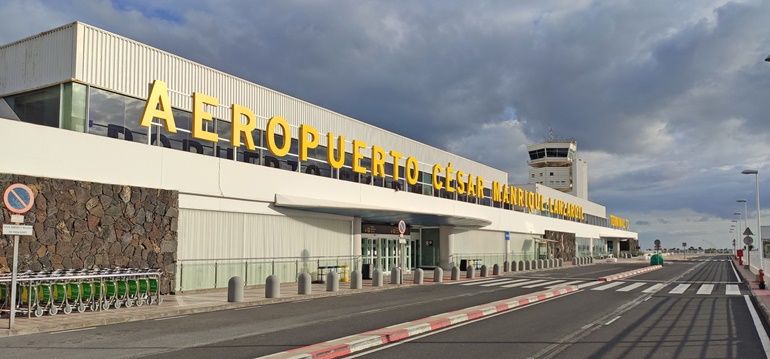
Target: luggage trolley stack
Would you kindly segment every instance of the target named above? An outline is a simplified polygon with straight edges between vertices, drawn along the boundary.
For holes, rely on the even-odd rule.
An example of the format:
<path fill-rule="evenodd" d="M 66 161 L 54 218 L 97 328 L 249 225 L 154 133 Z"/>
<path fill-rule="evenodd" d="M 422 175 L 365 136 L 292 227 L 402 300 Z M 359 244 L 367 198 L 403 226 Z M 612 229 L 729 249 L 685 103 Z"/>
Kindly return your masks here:
<path fill-rule="evenodd" d="M 53 271 L 26 271 L 17 275 L 17 296 L 16 303 L 11 304 L 11 275 L 7 273 L 0 274 L 0 311 L 9 313 L 11 305 L 15 305 L 18 315 L 22 315 L 39 317 L 45 314 L 55 315 L 61 312 L 65 313 L 106 310 L 113 308 L 140 306 L 147 304 L 160 304 L 162 300 L 159 289 L 162 272 L 154 269 L 124 268 L 106 269 L 59 270 Z"/>

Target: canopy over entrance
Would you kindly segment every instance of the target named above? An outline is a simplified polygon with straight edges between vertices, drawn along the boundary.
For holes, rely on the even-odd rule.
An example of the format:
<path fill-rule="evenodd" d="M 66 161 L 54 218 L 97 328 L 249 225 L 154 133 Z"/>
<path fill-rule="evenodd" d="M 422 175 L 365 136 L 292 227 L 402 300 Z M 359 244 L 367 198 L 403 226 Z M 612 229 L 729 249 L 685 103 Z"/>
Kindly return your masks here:
<path fill-rule="evenodd" d="M 430 213 L 407 209 L 392 207 L 382 207 L 372 204 L 363 205 L 358 203 L 332 201 L 306 197 L 276 194 L 275 199 L 275 206 L 289 208 L 361 218 L 364 222 L 387 223 L 396 223 L 400 220 L 404 220 L 409 224 L 418 224 L 424 226 L 442 226 L 483 227 L 493 223 L 487 219 L 442 213 Z"/>

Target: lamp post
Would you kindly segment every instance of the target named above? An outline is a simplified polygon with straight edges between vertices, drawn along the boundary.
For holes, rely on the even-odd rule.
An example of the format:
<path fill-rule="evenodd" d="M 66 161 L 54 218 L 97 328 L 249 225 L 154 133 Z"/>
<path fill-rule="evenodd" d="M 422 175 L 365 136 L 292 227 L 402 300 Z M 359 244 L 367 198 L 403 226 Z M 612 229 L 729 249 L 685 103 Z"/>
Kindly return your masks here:
<path fill-rule="evenodd" d="M 760 197 L 758 177 L 758 170 L 747 169 L 740 172 L 743 174 L 753 174 L 755 177 L 756 190 L 757 224 L 757 236 L 759 244 L 760 268 L 764 272 L 764 265 L 763 244 L 761 230 L 761 216 Z M 765 60 L 770 62 L 770 56 Z"/>
<path fill-rule="evenodd" d="M 739 199 L 735 201 L 738 203 L 743 203 L 744 205 L 744 227 L 748 228 L 748 219 L 747 200 L 745 199 Z"/>

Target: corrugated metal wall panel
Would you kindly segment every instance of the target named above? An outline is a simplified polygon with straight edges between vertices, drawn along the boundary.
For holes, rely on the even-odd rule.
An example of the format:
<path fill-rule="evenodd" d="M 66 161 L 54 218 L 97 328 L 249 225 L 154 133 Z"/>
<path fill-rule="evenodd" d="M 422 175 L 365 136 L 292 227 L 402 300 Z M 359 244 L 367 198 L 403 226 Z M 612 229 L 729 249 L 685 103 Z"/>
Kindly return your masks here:
<path fill-rule="evenodd" d="M 191 92 L 198 91 L 217 97 L 220 101 L 221 107 L 212 112 L 219 117 L 227 119 L 229 115 L 227 108 L 234 102 L 248 107 L 265 119 L 278 114 L 284 115 L 288 122 L 297 127 L 301 122 L 313 125 L 323 133 L 328 131 L 345 135 L 347 140 L 358 139 L 365 140 L 369 145 L 376 144 L 388 150 L 396 150 L 405 154 L 414 156 L 420 161 L 427 164 L 452 162 L 454 167 L 465 172 L 483 176 L 490 184 L 492 180 L 507 182 L 507 174 L 503 171 L 466 159 L 306 102 L 156 49 L 84 24 L 78 24 L 78 31 L 83 33 L 82 49 L 79 53 L 83 61 L 78 61 L 78 80 L 97 87 L 140 98 L 146 98 L 148 94 L 148 84 L 157 78 L 166 81 L 170 89 L 179 92 L 171 97 L 173 106 L 191 111 Z M 431 171 L 423 166 L 422 171 Z"/>
<path fill-rule="evenodd" d="M 178 260 L 237 258 L 260 258 L 317 256 L 349 256 L 351 249 L 350 222 L 338 220 L 253 214 L 182 209 L 180 213 L 178 255 Z"/>
<path fill-rule="evenodd" d="M 450 237 L 452 241 L 452 248 L 454 253 L 505 253 L 505 241 L 503 232 L 499 232 L 475 230 L 454 230 Z"/>
<path fill-rule="evenodd" d="M 28 90 L 62 82 L 74 77 L 73 71 L 75 32 L 74 23 L 0 47 L 0 96 Z"/>

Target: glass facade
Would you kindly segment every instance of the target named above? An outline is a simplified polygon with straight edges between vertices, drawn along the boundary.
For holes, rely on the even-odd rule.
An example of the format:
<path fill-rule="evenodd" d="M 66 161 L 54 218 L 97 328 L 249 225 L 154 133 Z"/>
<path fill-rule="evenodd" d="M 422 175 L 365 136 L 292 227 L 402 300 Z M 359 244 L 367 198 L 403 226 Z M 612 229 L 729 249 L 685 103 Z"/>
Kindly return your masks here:
<path fill-rule="evenodd" d="M 212 121 L 204 121 L 204 130 L 218 134 L 218 143 L 194 138 L 191 134 L 192 113 L 172 108 L 177 129 L 177 133 L 167 133 L 160 122 L 154 122 L 148 129 L 139 124 L 146 101 L 83 85 L 78 83 L 70 82 L 3 98 L 21 121 L 31 123 L 152 145 L 255 164 L 381 187 L 392 188 L 419 194 L 497 207 L 502 206 L 492 201 L 490 188 L 484 188 L 484 198 L 477 198 L 444 189 L 435 190 L 432 185 L 432 173 L 420 171 L 417 185 L 406 184 L 406 168 L 399 165 L 399 182 L 394 184 L 392 173 L 392 163 L 385 162 L 386 177 L 373 177 L 371 173 L 361 174 L 352 171 L 352 153 L 345 153 L 344 167 L 336 171 L 326 162 L 327 148 L 322 146 L 309 150 L 307 161 L 298 161 L 298 139 L 291 139 L 290 154 L 279 158 L 266 150 L 266 133 L 258 129 L 251 133 L 256 149 L 248 150 L 244 145 L 234 151 L 231 142 L 231 125 L 229 121 L 216 118 Z M 607 219 L 586 214 L 583 223 L 607 227 Z M 524 207 L 505 205 L 501 208 L 522 212 L 528 212 Z M 546 151 L 542 149 L 530 153 L 532 159 L 547 155 Z M 360 163 L 365 168 L 371 167 L 371 158 L 363 157 Z M 547 212 L 542 212 L 538 214 L 566 220 L 572 220 Z M 564 156 L 561 148 L 548 156 Z M 284 139 L 278 134 L 277 143 L 282 144 Z M 456 179 L 451 179 L 451 186 L 457 187 Z"/>
<path fill-rule="evenodd" d="M 56 85 L 50 87 L 16 95 L 5 97 L 6 102 L 22 122 L 32 123 L 56 128 L 60 127 L 59 122 L 59 116 L 61 97 L 61 85 Z"/>

